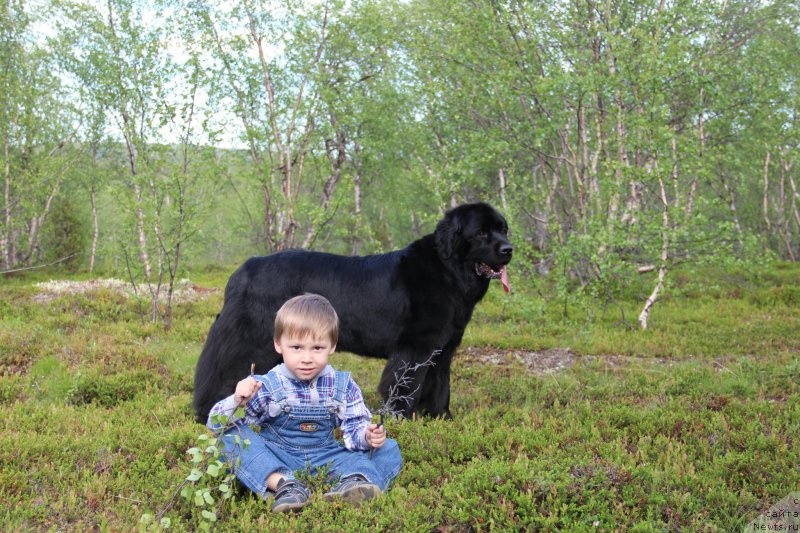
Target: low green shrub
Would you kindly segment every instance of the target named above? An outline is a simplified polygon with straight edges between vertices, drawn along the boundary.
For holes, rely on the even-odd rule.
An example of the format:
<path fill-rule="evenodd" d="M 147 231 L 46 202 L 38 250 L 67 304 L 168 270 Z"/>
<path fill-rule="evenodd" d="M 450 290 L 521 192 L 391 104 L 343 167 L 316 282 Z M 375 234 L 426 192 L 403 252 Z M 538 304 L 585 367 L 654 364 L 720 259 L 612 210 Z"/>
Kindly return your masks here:
<path fill-rule="evenodd" d="M 357 508 L 318 498 L 327 481 L 317 472 L 307 474 L 317 490 L 311 505 L 295 515 L 273 515 L 264 501 L 238 486 L 219 465 L 209 471 L 219 447 L 191 413 L 193 364 L 222 298 L 218 292 L 204 302 L 178 305 L 175 325 L 169 332 L 148 322 L 135 305 L 108 295 L 40 300 L 29 284 L 47 277 L 39 273 L 0 286 L 0 442 L 0 522 L 6 530 L 118 531 L 142 528 L 175 530 L 408 531 L 651 531 L 656 530 L 735 531 L 800 485 L 797 458 L 800 454 L 800 324 L 791 280 L 798 267 L 767 267 L 757 270 L 686 272 L 656 305 L 647 333 L 628 327 L 642 302 L 626 297 L 610 304 L 589 293 L 568 299 L 568 308 L 542 284 L 513 283 L 510 297 L 495 283 L 477 310 L 451 370 L 453 420 L 389 420 L 386 427 L 403 451 L 404 467 L 390 492 Z M 381 405 L 376 389 L 384 361 L 336 352 L 331 363 L 353 373 L 373 410 Z M 541 363 L 544 348 L 559 348 L 563 365 L 549 373 L 532 372 L 514 353 Z M 211 270 L 207 275 L 222 286 L 227 276 Z"/>

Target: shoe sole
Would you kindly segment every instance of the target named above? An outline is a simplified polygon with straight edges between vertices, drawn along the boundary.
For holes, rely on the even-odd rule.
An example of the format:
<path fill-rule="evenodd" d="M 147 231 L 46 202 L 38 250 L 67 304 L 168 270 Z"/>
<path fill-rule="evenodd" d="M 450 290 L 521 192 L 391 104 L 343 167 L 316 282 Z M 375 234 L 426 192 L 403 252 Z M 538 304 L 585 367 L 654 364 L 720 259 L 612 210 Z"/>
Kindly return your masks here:
<path fill-rule="evenodd" d="M 364 483 L 353 487 L 346 491 L 338 493 L 327 493 L 322 496 L 327 501 L 341 500 L 353 504 L 374 498 L 382 493 L 380 489 L 377 485 Z"/>
<path fill-rule="evenodd" d="M 307 501 L 302 503 L 285 503 L 272 506 L 271 510 L 276 513 L 295 512 L 300 510 L 307 505 Z"/>

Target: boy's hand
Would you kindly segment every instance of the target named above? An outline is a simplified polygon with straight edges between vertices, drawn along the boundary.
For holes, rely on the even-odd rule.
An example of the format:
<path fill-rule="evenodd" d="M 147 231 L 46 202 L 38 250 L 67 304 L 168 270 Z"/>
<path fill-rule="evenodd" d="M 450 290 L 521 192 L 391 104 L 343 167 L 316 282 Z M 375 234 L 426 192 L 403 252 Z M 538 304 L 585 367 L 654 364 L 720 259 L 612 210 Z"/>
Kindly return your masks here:
<path fill-rule="evenodd" d="M 256 380 L 252 377 L 247 377 L 237 384 L 235 392 L 235 399 L 237 406 L 244 406 L 249 400 L 253 398 L 257 391 L 261 387 L 262 383 Z"/>
<path fill-rule="evenodd" d="M 365 431 L 365 439 L 368 445 L 374 448 L 379 448 L 384 445 L 386 438 L 386 430 L 382 425 L 374 424 L 370 424 Z"/>

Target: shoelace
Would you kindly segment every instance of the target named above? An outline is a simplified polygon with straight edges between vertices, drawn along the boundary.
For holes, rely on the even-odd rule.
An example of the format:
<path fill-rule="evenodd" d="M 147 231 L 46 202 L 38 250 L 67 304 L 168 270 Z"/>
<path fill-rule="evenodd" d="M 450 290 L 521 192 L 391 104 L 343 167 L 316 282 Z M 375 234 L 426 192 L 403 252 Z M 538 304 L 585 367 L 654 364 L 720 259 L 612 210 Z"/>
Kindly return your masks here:
<path fill-rule="evenodd" d="M 285 496 L 295 495 L 299 495 L 306 496 L 306 491 L 297 481 L 287 480 L 278 487 L 275 496 L 276 500 Z"/>
<path fill-rule="evenodd" d="M 349 476 L 342 480 L 341 484 L 339 488 L 341 490 L 346 489 L 354 485 L 365 483 L 367 480 L 358 474 Z"/>

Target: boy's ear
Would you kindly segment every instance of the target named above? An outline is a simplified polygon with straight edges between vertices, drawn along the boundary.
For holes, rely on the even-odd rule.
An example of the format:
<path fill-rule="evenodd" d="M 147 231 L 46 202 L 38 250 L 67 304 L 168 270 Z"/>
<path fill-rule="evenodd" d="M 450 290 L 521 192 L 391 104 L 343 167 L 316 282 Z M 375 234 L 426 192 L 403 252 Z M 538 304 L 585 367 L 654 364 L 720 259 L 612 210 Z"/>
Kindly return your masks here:
<path fill-rule="evenodd" d="M 276 340 L 274 340 L 274 348 L 277 353 L 282 355 L 282 351 L 278 341 Z"/>
<path fill-rule="evenodd" d="M 336 348 L 336 344 L 335 343 L 331 349 L 331 353 L 330 351 L 331 354 L 335 352 Z"/>

